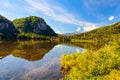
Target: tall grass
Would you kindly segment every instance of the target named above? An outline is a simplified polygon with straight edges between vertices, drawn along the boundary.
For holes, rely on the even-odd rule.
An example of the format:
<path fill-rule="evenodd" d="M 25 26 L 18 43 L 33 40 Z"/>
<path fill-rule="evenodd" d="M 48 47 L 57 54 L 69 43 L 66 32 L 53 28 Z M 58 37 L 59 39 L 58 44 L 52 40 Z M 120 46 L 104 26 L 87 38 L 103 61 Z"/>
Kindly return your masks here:
<path fill-rule="evenodd" d="M 110 42 L 112 43 L 110 43 L 102 48 L 95 52 L 91 51 L 86 51 L 82 53 L 80 53 L 66 54 L 62 55 L 61 65 L 61 69 L 62 71 L 65 75 L 65 76 L 64 80 L 120 80 L 120 75 L 119 77 L 120 73 L 120 46 L 116 43 Z"/>

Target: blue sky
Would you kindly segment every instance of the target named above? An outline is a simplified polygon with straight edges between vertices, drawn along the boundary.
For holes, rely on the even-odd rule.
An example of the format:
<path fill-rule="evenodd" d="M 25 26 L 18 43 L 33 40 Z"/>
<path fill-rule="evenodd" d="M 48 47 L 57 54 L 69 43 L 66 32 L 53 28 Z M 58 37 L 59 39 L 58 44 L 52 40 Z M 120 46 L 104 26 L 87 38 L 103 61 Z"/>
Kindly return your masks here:
<path fill-rule="evenodd" d="M 32 16 L 38 16 L 44 18 L 47 23 L 48 24 L 53 28 L 55 32 L 60 33 L 80 32 L 84 32 L 87 31 L 100 27 L 100 26 L 112 24 L 116 22 L 120 21 L 120 0 L 0 0 L 0 14 L 6 17 L 10 20 L 14 20 L 14 19 L 23 17 Z"/>

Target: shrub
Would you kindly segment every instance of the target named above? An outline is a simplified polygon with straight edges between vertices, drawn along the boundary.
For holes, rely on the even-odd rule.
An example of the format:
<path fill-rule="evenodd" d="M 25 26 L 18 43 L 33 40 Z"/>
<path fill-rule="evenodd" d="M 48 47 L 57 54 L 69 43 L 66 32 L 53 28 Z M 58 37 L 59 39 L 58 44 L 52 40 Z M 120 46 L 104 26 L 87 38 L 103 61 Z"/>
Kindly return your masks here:
<path fill-rule="evenodd" d="M 115 80 L 119 80 L 120 78 L 120 50 L 120 46 L 118 44 L 114 43 L 109 43 L 109 45 L 107 45 L 95 52 L 91 51 L 87 51 L 82 53 L 75 53 L 67 55 L 66 54 L 62 55 L 61 65 L 61 69 L 62 71 L 65 75 L 65 76 L 64 80 L 113 80 L 111 79 Z"/>

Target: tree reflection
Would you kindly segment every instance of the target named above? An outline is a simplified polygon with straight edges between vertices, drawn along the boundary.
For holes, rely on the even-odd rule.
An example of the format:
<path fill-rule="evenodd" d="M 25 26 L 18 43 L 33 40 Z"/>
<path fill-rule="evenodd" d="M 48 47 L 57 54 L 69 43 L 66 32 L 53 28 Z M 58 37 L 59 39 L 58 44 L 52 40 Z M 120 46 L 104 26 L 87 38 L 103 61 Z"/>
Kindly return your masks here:
<path fill-rule="evenodd" d="M 57 43 L 46 42 L 32 41 L 26 41 L 14 42 L 10 42 L 12 41 L 8 42 L 7 41 L 5 42 L 1 42 L 0 45 L 0 58 L 3 58 L 8 55 L 12 55 L 16 57 L 22 58 L 29 61 L 34 61 L 42 59 L 44 55 L 50 51 Z"/>
<path fill-rule="evenodd" d="M 1 41 L 0 44 L 0 59 L 1 59 L 11 54 L 12 54 L 12 53 L 14 50 L 18 45 L 18 43 L 13 41 Z"/>

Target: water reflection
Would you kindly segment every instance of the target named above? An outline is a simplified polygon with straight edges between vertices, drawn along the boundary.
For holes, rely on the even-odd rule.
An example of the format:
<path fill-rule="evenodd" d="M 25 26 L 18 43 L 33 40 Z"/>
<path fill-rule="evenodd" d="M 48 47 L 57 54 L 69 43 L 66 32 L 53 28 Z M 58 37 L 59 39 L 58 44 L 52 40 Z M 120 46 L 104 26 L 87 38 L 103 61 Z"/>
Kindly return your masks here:
<path fill-rule="evenodd" d="M 57 43 L 43 42 L 30 42 L 26 41 L 28 42 L 19 42 L 19 44 L 12 53 L 13 56 L 23 58 L 30 61 L 34 61 L 42 59 L 44 55 L 50 51 Z"/>
<path fill-rule="evenodd" d="M 18 41 L 20 42 L 14 41 L 3 41 L 1 42 L 0 43 L 0 59 L 1 59 L 9 55 L 12 55 L 16 57 L 22 58 L 29 61 L 34 61 L 42 59 L 44 55 L 50 51 L 55 45 L 57 45 L 56 47 L 60 47 L 61 46 L 56 44 L 58 44 L 58 43 L 49 42 L 45 42 L 29 41 Z M 86 49 L 95 50 L 97 50 L 103 46 L 103 44 L 99 45 L 101 44 L 96 44 L 88 43 L 90 44 L 86 43 L 65 43 L 63 44 L 69 46 L 74 47 L 78 47 Z M 78 52 L 77 48 L 76 51 Z"/>
<path fill-rule="evenodd" d="M 16 57 L 22 58 L 29 61 L 34 61 L 42 59 L 44 55 L 50 51 L 57 43 L 43 42 L 28 41 L 12 42 L 14 41 L 4 41 L 0 43 L 0 57 L 1 59 L 9 55 L 12 55 Z"/>
<path fill-rule="evenodd" d="M 62 78 L 63 76 L 60 70 L 60 58 L 63 53 L 66 54 L 70 54 L 74 52 L 82 52 L 83 50 L 83 48 L 80 48 L 81 44 L 80 45 L 72 44 L 60 44 L 53 42 L 48 42 L 30 41 L 2 41 L 4 42 L 0 42 L 0 76 L 0 80 L 58 80 Z M 82 47 L 86 48 L 88 47 L 84 46 L 86 47 L 82 46 Z"/>
<path fill-rule="evenodd" d="M 0 59 L 1 59 L 11 54 L 15 49 L 18 45 L 18 43 L 17 42 L 9 41 L 1 41 L 0 44 Z"/>

